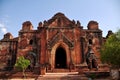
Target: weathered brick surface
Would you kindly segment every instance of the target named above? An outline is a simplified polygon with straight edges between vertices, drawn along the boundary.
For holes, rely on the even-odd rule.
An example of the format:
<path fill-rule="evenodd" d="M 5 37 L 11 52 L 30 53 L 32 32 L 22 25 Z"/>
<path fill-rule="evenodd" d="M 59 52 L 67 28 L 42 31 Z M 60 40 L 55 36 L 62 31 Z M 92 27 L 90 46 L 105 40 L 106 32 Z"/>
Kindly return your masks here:
<path fill-rule="evenodd" d="M 61 47 L 65 50 L 66 58 L 66 68 L 70 68 L 71 63 L 73 66 L 80 64 L 85 61 L 85 58 L 88 51 L 88 47 L 90 44 L 94 53 L 97 58 L 98 63 L 100 63 L 100 53 L 99 51 L 102 44 L 105 39 L 103 41 L 102 32 L 99 28 L 99 26 L 97 22 L 95 21 L 90 21 L 88 24 L 88 29 L 83 29 L 83 25 L 82 27 L 79 21 L 72 21 L 68 19 L 65 15 L 61 13 L 56 13 L 52 18 L 47 21 L 46 20 L 42 22 L 39 23 L 38 26 L 37 30 L 34 30 L 33 27 L 32 23 L 29 21 L 27 21 L 22 24 L 22 28 L 19 32 L 19 36 L 17 38 L 13 38 L 11 34 L 6 34 L 2 40 L 0 40 L 0 61 L 2 61 L 6 57 L 8 56 L 3 54 L 9 54 L 13 60 L 16 60 L 15 57 L 13 58 L 14 54 L 16 57 L 20 56 L 33 55 L 35 65 L 33 66 L 37 66 L 37 64 L 40 66 L 45 67 L 43 66 L 49 65 L 49 69 L 55 69 L 56 59 L 55 61 L 56 50 L 60 47 Z M 62 61 L 63 56 L 60 56 Z M 4 45 L 5 42 L 8 45 Z M 13 50 L 13 44 L 15 48 Z M 33 60 L 32 58 L 31 60 Z M 13 63 L 12 65 L 14 65 Z M 2 56 L 3 55 L 5 56 Z"/>

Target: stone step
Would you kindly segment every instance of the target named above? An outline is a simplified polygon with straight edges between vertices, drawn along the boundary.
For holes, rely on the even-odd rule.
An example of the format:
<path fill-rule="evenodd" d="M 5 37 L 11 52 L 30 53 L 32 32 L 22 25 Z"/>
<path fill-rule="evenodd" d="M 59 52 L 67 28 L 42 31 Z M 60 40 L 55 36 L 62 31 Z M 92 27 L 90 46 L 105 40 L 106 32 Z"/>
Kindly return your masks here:
<path fill-rule="evenodd" d="M 103 72 L 108 71 L 109 71 L 109 66 L 106 64 L 98 64 L 98 71 L 105 71 Z M 76 66 L 78 69 L 78 71 L 89 71 L 87 64 L 81 64 Z M 91 69 L 94 71 L 95 71 L 95 68 Z"/>
<path fill-rule="evenodd" d="M 69 69 L 54 69 L 53 72 L 69 72 Z"/>
<path fill-rule="evenodd" d="M 88 79 L 84 74 L 80 75 L 79 76 L 78 72 L 66 72 L 64 73 L 46 73 L 45 75 L 39 76 L 37 80 L 88 80 Z"/>
<path fill-rule="evenodd" d="M 62 72 L 60 73 L 65 72 L 75 72 L 75 70 L 63 69 L 54 69 L 52 70 L 47 70 L 47 72 L 52 73 L 57 73 Z"/>
<path fill-rule="evenodd" d="M 78 77 L 74 76 L 75 77 L 71 76 L 73 77 L 69 76 L 63 76 L 61 77 L 38 77 L 38 79 L 36 80 L 88 80 L 88 78 L 87 77 L 83 77 L 79 76 Z"/>

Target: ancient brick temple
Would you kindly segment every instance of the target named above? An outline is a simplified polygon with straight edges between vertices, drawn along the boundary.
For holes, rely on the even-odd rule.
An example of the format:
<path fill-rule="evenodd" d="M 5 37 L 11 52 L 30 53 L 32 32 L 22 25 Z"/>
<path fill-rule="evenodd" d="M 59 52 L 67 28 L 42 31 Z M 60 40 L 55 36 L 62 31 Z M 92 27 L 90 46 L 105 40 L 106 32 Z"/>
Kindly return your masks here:
<path fill-rule="evenodd" d="M 0 62 L 1 64 L 0 69 L 4 69 L 8 67 L 9 66 L 11 66 L 10 70 L 11 69 L 12 69 L 18 56 L 24 56 L 29 59 L 30 59 L 31 63 L 34 67 L 37 66 L 43 66 L 41 67 L 48 65 L 48 70 L 61 69 L 69 69 L 77 66 L 87 61 L 86 60 L 86 59 L 88 52 L 92 51 L 96 57 L 98 65 L 100 62 L 100 53 L 99 51 L 102 44 L 104 40 L 102 36 L 102 32 L 99 28 L 99 26 L 97 22 L 95 21 L 90 21 L 88 24 L 87 29 L 84 29 L 80 22 L 78 21 L 70 20 L 62 13 L 56 13 L 51 19 L 43 21 L 44 22 L 39 22 L 38 26 L 36 30 L 33 29 L 33 26 L 31 22 L 29 21 L 27 21 L 22 24 L 22 28 L 19 32 L 19 33 L 18 37 L 14 38 L 13 37 L 11 33 L 9 33 L 5 34 L 3 39 L 0 40 Z M 89 47 L 91 47 L 91 50 L 89 50 Z"/>

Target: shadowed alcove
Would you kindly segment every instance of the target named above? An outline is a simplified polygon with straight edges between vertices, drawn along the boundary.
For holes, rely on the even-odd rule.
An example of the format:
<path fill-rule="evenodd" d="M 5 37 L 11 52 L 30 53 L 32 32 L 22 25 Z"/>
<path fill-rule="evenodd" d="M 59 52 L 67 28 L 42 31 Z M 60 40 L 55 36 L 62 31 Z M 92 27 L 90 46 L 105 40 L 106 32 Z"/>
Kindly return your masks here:
<path fill-rule="evenodd" d="M 56 49 L 55 58 L 55 68 L 67 68 L 66 65 L 66 51 L 63 49 L 65 48 L 59 47 Z"/>

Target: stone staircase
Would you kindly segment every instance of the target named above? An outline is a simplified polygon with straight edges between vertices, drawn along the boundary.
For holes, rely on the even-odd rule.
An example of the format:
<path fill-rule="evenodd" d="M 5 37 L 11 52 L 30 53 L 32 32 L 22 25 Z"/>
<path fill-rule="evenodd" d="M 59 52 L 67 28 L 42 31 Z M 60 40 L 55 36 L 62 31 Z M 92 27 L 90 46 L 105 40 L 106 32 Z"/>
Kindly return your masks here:
<path fill-rule="evenodd" d="M 76 66 L 75 65 L 76 69 L 71 71 L 68 69 L 60 69 L 48 70 L 46 74 L 45 75 L 41 75 L 36 79 L 39 80 L 88 80 L 88 76 L 92 74 L 98 76 L 98 77 L 101 76 L 109 76 L 109 69 L 108 65 L 104 64 L 99 64 L 99 69 L 97 70 L 95 69 L 89 70 L 87 65 L 85 64 L 81 64 Z"/>
<path fill-rule="evenodd" d="M 92 71 L 96 72 L 94 71 L 99 72 L 109 72 L 109 66 L 106 64 L 98 64 L 99 68 L 98 66 L 98 70 L 97 71 L 94 67 L 92 70 L 89 70 L 87 64 L 82 64 L 74 66 L 77 68 L 71 70 L 67 69 L 59 69 L 47 70 L 47 73 L 58 73 L 71 72 L 76 72 L 76 71 L 80 73 L 88 72 Z"/>
<path fill-rule="evenodd" d="M 44 75 L 39 76 L 37 80 L 88 80 L 88 78 L 83 74 L 79 75 L 78 72 L 66 72 L 62 73 L 47 73 Z"/>

